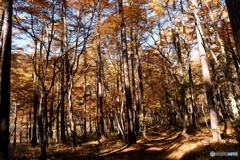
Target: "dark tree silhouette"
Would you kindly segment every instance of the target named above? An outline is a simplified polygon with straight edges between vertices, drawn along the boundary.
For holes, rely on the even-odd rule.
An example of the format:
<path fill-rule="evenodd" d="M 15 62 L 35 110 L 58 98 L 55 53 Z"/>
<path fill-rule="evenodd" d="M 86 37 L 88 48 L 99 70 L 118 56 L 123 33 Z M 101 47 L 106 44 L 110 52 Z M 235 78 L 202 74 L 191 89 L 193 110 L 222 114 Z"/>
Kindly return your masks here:
<path fill-rule="evenodd" d="M 2 61 L 1 88 L 1 95 L 0 116 L 0 159 L 9 159 L 9 154 L 8 156 L 9 148 L 9 124 L 10 104 L 10 78 L 11 58 L 11 44 L 12 38 L 11 40 L 12 32 L 12 11 L 13 1 L 11 0 L 5 0 L 4 3 L 5 6 L 4 11 L 4 18 L 2 32 Z"/>

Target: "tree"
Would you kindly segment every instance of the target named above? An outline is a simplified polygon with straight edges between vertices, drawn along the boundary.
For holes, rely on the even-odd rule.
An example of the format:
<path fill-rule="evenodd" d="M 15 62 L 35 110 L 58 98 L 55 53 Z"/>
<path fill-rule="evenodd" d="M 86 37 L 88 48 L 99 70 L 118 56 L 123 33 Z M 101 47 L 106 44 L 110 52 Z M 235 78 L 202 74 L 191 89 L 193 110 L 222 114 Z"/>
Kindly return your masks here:
<path fill-rule="evenodd" d="M 12 10 L 13 5 L 13 1 L 11 0 L 5 0 L 4 3 L 5 7 L 4 8 L 4 15 L 2 31 L 2 39 L 2 65 L 1 72 L 2 70 L 1 77 L 1 88 L 0 95 L 1 93 L 0 106 L 0 142 L 1 140 L 0 147 L 0 159 L 9 159 L 9 124 L 10 104 L 10 78 L 11 58 L 12 38 L 11 39 L 12 33 L 12 16 L 13 8 Z"/>
<path fill-rule="evenodd" d="M 127 113 L 128 129 L 128 142 L 129 144 L 133 144 L 136 143 L 136 138 L 134 126 L 133 117 L 132 98 L 130 84 L 129 64 L 128 59 L 128 51 L 126 35 L 126 30 L 125 26 L 124 13 L 122 0 L 118 0 L 119 14 L 121 20 L 120 22 L 120 26 L 121 32 L 120 30 L 121 38 L 121 49 L 123 61 L 123 68 L 124 86 L 125 96 Z"/>
<path fill-rule="evenodd" d="M 191 0 L 193 6 L 193 11 L 196 22 L 196 31 L 198 43 L 198 50 L 200 57 L 202 66 L 202 70 L 205 88 L 206 91 L 207 101 L 210 113 L 210 118 L 212 133 L 212 137 L 214 142 L 221 142 L 222 139 L 221 138 L 218 126 L 218 121 L 215 103 L 214 100 L 213 90 L 213 86 L 211 80 L 209 68 L 208 63 L 208 59 L 205 51 L 204 44 L 202 26 L 201 28 L 200 20 L 198 16 L 198 8 L 197 1 L 195 0 Z"/>
<path fill-rule="evenodd" d="M 236 48 L 238 56 L 238 61 L 240 64 L 240 21 L 237 20 L 240 19 L 240 9 L 239 11 L 240 5 L 240 1 L 238 0 L 225 0 L 227 6 L 229 17 L 231 23 L 232 31 L 234 38 L 236 46 Z"/>

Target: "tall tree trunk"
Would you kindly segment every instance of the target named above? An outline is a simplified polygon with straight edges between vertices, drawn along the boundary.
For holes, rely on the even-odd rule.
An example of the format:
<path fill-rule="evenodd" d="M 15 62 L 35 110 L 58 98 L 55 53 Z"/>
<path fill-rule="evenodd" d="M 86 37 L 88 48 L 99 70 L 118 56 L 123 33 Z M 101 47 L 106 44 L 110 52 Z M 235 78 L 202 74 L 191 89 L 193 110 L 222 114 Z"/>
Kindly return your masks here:
<path fill-rule="evenodd" d="M 37 145 L 37 128 L 36 126 L 37 122 L 37 118 L 38 102 L 38 96 L 35 90 L 34 92 L 34 100 L 33 104 L 34 102 L 33 107 L 33 126 L 32 131 L 31 144 L 33 147 Z"/>
<path fill-rule="evenodd" d="M 123 5 L 122 0 L 118 0 L 119 14 L 120 14 L 121 22 L 120 26 L 121 30 L 121 45 L 123 60 L 123 68 L 124 82 L 124 86 L 126 102 L 127 113 L 128 129 L 128 143 L 131 144 L 136 143 L 136 138 L 134 126 L 133 119 L 133 113 L 132 102 L 132 98 L 130 84 L 130 79 L 129 68 L 128 59 L 127 46 L 126 31 L 124 19 Z"/>
<path fill-rule="evenodd" d="M 48 134 L 51 141 L 52 141 L 53 137 L 53 134 L 52 125 L 54 121 L 53 116 L 54 112 L 53 114 L 54 99 L 54 97 L 51 102 L 50 108 L 49 119 L 48 127 L 49 129 L 48 130 L 49 134 Z M 53 92 L 55 92 L 54 89 Z"/>
<path fill-rule="evenodd" d="M 100 32 L 100 17 L 101 19 L 100 10 L 100 5 L 99 3 L 98 10 L 98 24 L 97 43 L 97 48 L 98 60 L 97 65 L 98 69 L 97 76 L 97 107 L 98 107 L 97 111 L 98 125 L 97 123 L 98 129 L 98 134 L 100 135 L 97 137 L 101 139 L 102 138 L 100 137 L 105 135 L 104 128 L 103 111 L 103 78 L 103 64 L 101 51 Z"/>
<path fill-rule="evenodd" d="M 134 33 L 133 35 L 134 30 L 132 26 L 130 28 L 130 34 L 131 42 L 133 42 L 130 47 L 131 49 L 131 57 L 130 61 L 131 67 L 131 73 L 132 77 L 131 78 L 133 101 L 134 114 L 135 130 L 136 134 L 140 133 L 139 132 L 139 123 L 140 125 L 139 118 L 140 110 L 139 105 L 139 101 L 138 97 L 139 98 L 137 94 L 135 78 L 135 69 L 134 60 L 136 51 L 134 50 L 137 49 L 133 46 L 137 43 L 135 42 L 134 44 Z"/>
<path fill-rule="evenodd" d="M 137 97 L 138 95 L 137 107 L 139 115 L 142 119 L 139 118 L 139 124 L 141 119 L 141 121 L 143 121 L 144 128 L 143 133 L 143 137 L 146 138 L 146 125 L 145 120 L 146 122 L 145 117 L 146 113 L 145 109 L 142 104 L 143 96 L 144 96 L 143 93 L 144 95 L 143 81 L 142 68 L 142 64 L 141 59 L 139 53 L 139 48 L 138 35 L 136 32 L 134 35 L 134 40 L 136 56 L 137 68 L 138 82 L 138 86 L 137 84 L 139 91 L 138 89 L 138 93 Z"/>
<path fill-rule="evenodd" d="M 191 0 L 194 8 L 193 9 L 194 16 L 196 21 L 196 31 L 198 43 L 200 58 L 202 66 L 202 70 L 205 87 L 207 99 L 208 107 L 210 111 L 210 118 L 212 133 L 213 141 L 216 142 L 221 142 L 221 138 L 218 126 L 218 121 L 217 116 L 214 99 L 213 92 L 213 88 L 210 76 L 209 67 L 208 65 L 206 53 L 204 47 L 204 42 L 202 38 L 203 36 L 202 28 L 200 22 L 200 20 L 198 16 L 198 5 L 196 0 Z"/>
<path fill-rule="evenodd" d="M 192 116 L 192 124 L 194 128 L 197 128 L 197 119 L 196 115 L 197 113 L 197 109 L 195 101 L 194 92 L 194 83 L 192 77 L 192 76 L 191 61 L 190 63 L 189 61 L 188 75 L 189 75 L 190 91 L 191 97 L 190 97 L 192 109 L 191 118 Z"/>
<path fill-rule="evenodd" d="M 65 80 L 64 80 L 65 78 L 63 70 L 61 73 L 61 85 L 60 83 L 61 87 L 60 89 L 61 91 L 61 103 L 60 101 L 61 105 L 60 103 L 61 113 L 60 112 L 61 116 L 61 121 L 60 125 L 61 131 L 61 142 L 65 144 L 66 142 L 65 126 L 65 87 L 64 83 L 65 85 Z M 65 68 L 64 65 L 63 68 Z"/>
<path fill-rule="evenodd" d="M 63 57 L 62 60 L 62 68 L 60 81 L 61 81 L 61 114 L 61 126 L 60 124 L 61 130 L 61 141 L 62 143 L 66 143 L 65 124 L 65 92 L 65 78 L 66 66 L 65 62 L 66 46 L 66 41 L 67 37 L 66 32 L 66 1 L 64 0 L 62 2 L 62 18 L 61 16 L 62 26 L 61 49 L 61 53 Z"/>
<path fill-rule="evenodd" d="M 16 146 L 16 142 L 17 132 L 17 102 L 15 102 L 14 109 L 15 107 L 15 111 L 14 122 L 14 143 L 13 141 L 14 146 Z"/>
<path fill-rule="evenodd" d="M 67 90 L 67 95 L 68 109 L 68 113 L 70 124 L 70 133 L 72 149 L 73 153 L 75 150 L 76 145 L 77 147 L 77 140 L 76 127 L 73 115 L 72 97 L 73 80 L 72 73 L 73 75 L 72 70 L 72 66 L 70 66 L 70 62 L 68 54 L 65 55 L 66 70 L 66 74 Z"/>
<path fill-rule="evenodd" d="M 86 119 L 87 115 L 86 111 L 87 107 L 87 96 L 86 92 L 87 94 L 86 86 L 87 78 L 87 74 L 85 70 L 84 73 L 84 93 L 83 97 L 84 101 L 83 104 L 84 102 L 83 107 L 84 116 L 83 121 L 83 125 L 84 131 L 83 136 L 84 140 L 85 140 L 87 132 L 87 117 Z M 87 59 L 85 54 L 84 56 L 84 66 L 86 70 L 87 67 Z"/>
<path fill-rule="evenodd" d="M 77 140 L 76 127 L 75 122 L 73 117 L 73 113 L 72 98 L 72 88 L 73 84 L 72 79 L 71 77 L 68 82 L 68 92 L 67 90 L 68 94 L 67 92 L 68 102 L 68 112 L 70 124 L 70 126 L 71 134 L 70 132 L 72 147 L 72 151 L 75 151 L 75 147 L 77 146 Z"/>
<path fill-rule="evenodd" d="M 174 40 L 174 43 L 175 49 L 177 53 L 178 61 L 179 66 L 180 64 L 179 72 L 180 76 L 180 80 L 175 76 L 174 76 L 177 81 L 179 82 L 180 86 L 181 103 L 183 115 L 183 130 L 181 134 L 187 137 L 188 137 L 187 133 L 188 117 L 188 109 L 186 105 L 186 96 L 185 85 L 184 67 L 184 63 L 183 63 L 181 50 L 180 37 L 179 33 L 176 31 L 172 31 Z"/>
<path fill-rule="evenodd" d="M 44 115 L 43 117 L 44 111 L 44 103 L 43 105 L 44 101 L 44 91 L 42 91 L 40 95 L 39 107 L 38 112 L 38 122 L 39 138 L 40 144 L 41 154 L 39 159 L 41 160 L 45 160 L 46 158 L 46 148 L 45 135 L 44 133 L 46 132 L 44 126 Z"/>
<path fill-rule="evenodd" d="M 2 33 L 2 49 L 1 51 L 2 55 L 1 84 L 0 97 L 1 95 L 0 104 L 0 155 L 0 159 L 9 159 L 9 130 L 10 110 L 10 78 L 11 58 L 12 38 L 12 13 L 13 1 L 11 0 L 4 0 L 4 17 L 2 30 L 1 35 Z"/>
<path fill-rule="evenodd" d="M 59 143 L 59 110 L 60 106 L 58 104 L 56 111 L 56 121 L 55 125 L 56 129 L 55 127 L 56 130 L 55 132 L 56 138 L 56 143 Z"/>

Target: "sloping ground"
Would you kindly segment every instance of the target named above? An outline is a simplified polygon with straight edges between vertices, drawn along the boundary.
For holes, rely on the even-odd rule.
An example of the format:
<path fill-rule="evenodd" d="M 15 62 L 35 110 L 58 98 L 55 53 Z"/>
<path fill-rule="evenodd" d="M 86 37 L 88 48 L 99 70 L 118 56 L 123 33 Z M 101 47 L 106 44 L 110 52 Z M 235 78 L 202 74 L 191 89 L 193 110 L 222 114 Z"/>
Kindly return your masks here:
<path fill-rule="evenodd" d="M 53 159 L 60 160 L 78 159 L 85 160 L 153 160 L 176 160 L 180 159 L 185 160 L 190 160 L 197 159 L 195 160 L 217 159 L 240 159 L 240 146 L 233 137 L 231 129 L 227 135 L 231 135 L 225 139 L 227 143 L 219 144 L 210 144 L 210 134 L 208 129 L 204 128 L 195 133 L 191 135 L 186 139 L 180 135 L 180 131 L 171 127 L 154 126 L 148 129 L 148 135 L 147 139 L 141 139 L 139 136 L 136 144 L 128 146 L 120 140 L 115 137 L 111 137 L 106 139 L 102 139 L 102 144 L 101 145 L 96 141 L 85 143 L 83 145 L 76 148 L 77 152 L 71 153 L 71 147 L 60 144 L 53 144 L 48 147 L 48 159 L 55 160 Z M 21 146 L 13 150 L 12 155 L 12 159 L 37 159 L 40 153 L 38 148 L 33 148 L 25 146 Z M 210 154 L 211 151 L 218 152 L 237 152 L 239 155 L 236 157 L 230 157 L 218 156 L 211 157 Z"/>

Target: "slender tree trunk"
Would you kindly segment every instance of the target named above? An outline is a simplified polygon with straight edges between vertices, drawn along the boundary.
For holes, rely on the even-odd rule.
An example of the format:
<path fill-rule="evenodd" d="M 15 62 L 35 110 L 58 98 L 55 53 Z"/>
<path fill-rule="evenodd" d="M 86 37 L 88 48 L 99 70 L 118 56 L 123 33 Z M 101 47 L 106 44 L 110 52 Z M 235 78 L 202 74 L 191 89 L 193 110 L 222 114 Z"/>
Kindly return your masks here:
<path fill-rule="evenodd" d="M 39 135 L 40 147 L 41 151 L 40 160 L 45 160 L 46 158 L 46 149 L 45 136 L 44 132 L 45 134 L 44 121 L 43 123 L 44 119 L 43 115 L 44 111 L 44 92 L 43 94 L 44 90 L 40 95 L 41 95 L 40 98 L 38 113 L 38 125 Z"/>
<path fill-rule="evenodd" d="M 53 112 L 54 99 L 52 99 L 50 107 L 49 120 L 48 126 L 49 130 L 49 137 L 52 142 L 53 136 L 53 134 L 52 125 L 54 121 L 53 116 L 54 113 Z M 54 89 L 53 92 L 55 92 Z"/>
<path fill-rule="evenodd" d="M 65 126 L 65 87 L 64 83 L 65 85 L 65 79 L 64 81 L 65 75 L 64 77 L 64 73 L 62 70 L 61 75 L 61 100 L 60 104 L 61 102 L 60 108 L 61 106 L 61 122 L 60 126 L 61 130 L 61 142 L 65 144 L 66 142 Z M 63 68 L 65 68 L 64 66 Z"/>
<path fill-rule="evenodd" d="M 29 127 L 28 134 L 29 132 L 28 137 L 29 135 L 28 140 L 29 141 L 31 142 L 32 134 L 32 110 L 30 107 L 29 116 L 29 122 L 30 120 L 29 125 Z"/>
<path fill-rule="evenodd" d="M 133 35 L 134 30 L 132 26 L 130 28 L 130 34 L 131 42 L 135 42 L 130 46 L 131 48 L 131 60 L 130 58 L 131 66 L 131 72 L 132 78 L 131 76 L 132 88 L 133 102 L 134 114 L 135 130 L 136 134 L 140 133 L 139 132 L 139 127 L 140 121 L 139 123 L 140 117 L 139 119 L 140 109 L 139 101 L 138 97 L 139 98 L 137 93 L 135 75 L 135 64 L 134 66 L 135 53 L 138 51 L 134 50 L 138 48 L 133 46 L 136 45 L 137 45 L 135 41 L 134 34 Z"/>
<path fill-rule="evenodd" d="M 139 115 L 138 119 L 139 123 L 139 128 L 140 126 L 140 121 L 144 121 L 145 123 L 145 117 L 146 113 L 144 112 L 146 112 L 144 106 L 143 108 L 142 102 L 144 94 L 143 81 L 142 68 L 142 64 L 141 59 L 139 53 L 139 49 L 138 34 L 136 33 L 134 33 L 134 40 L 136 56 L 137 69 L 138 81 L 138 85 L 137 83 L 138 88 L 138 92 L 137 97 L 138 95 L 137 101 L 138 99 L 136 106 L 137 104 L 137 107 Z M 144 137 L 146 138 L 146 130 L 143 130 L 143 135 L 145 135 Z M 146 125 L 146 123 L 143 124 Z M 144 128 L 146 128 L 145 126 Z"/>
<path fill-rule="evenodd" d="M 5 5 L 4 12 L 4 17 L 2 30 L 1 35 L 2 33 L 2 51 L 1 49 L 2 57 L 2 63 L 1 68 L 2 66 L 1 73 L 1 88 L 0 92 L 1 96 L 0 101 L 0 153 L 0 159 L 9 159 L 9 140 L 10 142 L 9 135 L 9 130 L 10 110 L 10 77 L 11 59 L 12 33 L 12 14 L 13 8 L 12 10 L 13 5 L 13 1 L 11 0 L 4 0 L 4 7 Z"/>
<path fill-rule="evenodd" d="M 89 132 L 91 135 L 92 131 L 92 117 L 90 113 L 89 120 L 90 125 L 89 128 Z"/>
<path fill-rule="evenodd" d="M 22 131 L 23 125 L 23 119 L 24 111 L 22 109 L 22 114 L 21 118 L 20 122 L 21 120 L 20 124 L 20 128 L 19 139 L 21 145 L 22 142 L 22 135 L 23 129 Z"/>
<path fill-rule="evenodd" d="M 120 118 L 118 117 L 118 114 L 115 114 L 115 119 L 117 124 L 117 128 L 118 128 L 118 134 L 120 132 L 121 135 L 122 137 L 122 140 L 125 140 L 124 128 L 122 127 L 122 125 L 121 125 L 121 117 L 122 117 L 120 113 Z M 119 120 L 120 119 L 120 120 Z"/>
<path fill-rule="evenodd" d="M 66 60 L 65 56 L 67 56 L 66 53 L 66 20 L 66 1 L 64 0 L 62 2 L 62 18 L 61 16 L 62 24 L 62 32 L 61 49 L 61 53 L 63 57 L 62 60 L 62 69 L 60 81 L 61 81 L 61 126 L 60 124 L 61 130 L 61 142 L 65 144 L 66 143 L 65 124 L 65 92 L 65 80 L 66 64 L 65 60 Z"/>
<path fill-rule="evenodd" d="M 104 124 L 103 105 L 103 63 L 101 49 L 101 38 L 100 40 L 101 35 L 100 30 L 101 10 L 100 5 L 100 1 L 98 1 L 97 15 L 98 23 L 98 27 L 97 25 L 98 30 L 97 35 L 97 48 L 98 60 L 97 65 L 98 69 L 97 76 L 97 104 L 98 110 L 97 108 L 98 122 L 98 130 L 99 134 L 98 138 L 101 139 L 102 136 L 105 136 Z"/>
<path fill-rule="evenodd" d="M 70 63 L 68 53 L 66 56 L 65 54 L 66 71 L 66 75 L 67 89 L 67 93 L 68 109 L 68 114 L 70 125 L 70 135 L 71 139 L 72 151 L 75 152 L 75 148 L 77 145 L 77 140 L 76 127 L 73 115 L 72 97 L 73 80 L 72 73 L 73 75 L 72 70 L 72 66 L 70 66 Z"/>
<path fill-rule="evenodd" d="M 17 132 L 17 104 L 15 101 L 15 107 L 14 105 L 15 109 L 14 123 L 14 143 L 13 141 L 14 146 L 16 146 L 16 142 Z"/>
<path fill-rule="evenodd" d="M 172 31 L 173 34 L 174 46 L 177 53 L 178 59 L 178 64 L 180 64 L 179 72 L 180 76 L 180 79 L 177 79 L 177 77 L 174 78 L 179 82 L 180 88 L 181 103 L 183 116 L 183 130 L 181 134 L 185 136 L 186 137 L 188 137 L 187 133 L 188 117 L 188 109 L 186 105 L 186 97 L 185 84 L 184 78 L 185 80 L 184 71 L 184 63 L 183 63 L 181 50 L 180 37 L 179 33 L 176 31 Z"/>
<path fill-rule="evenodd" d="M 33 121 L 32 136 L 31 141 L 32 147 L 36 146 L 37 144 L 37 130 L 36 126 L 37 122 L 37 117 L 38 101 L 38 96 L 35 90 L 34 93 L 34 100 L 33 104 L 34 102 L 33 107 Z"/>
<path fill-rule="evenodd" d="M 213 88 L 210 76 L 209 67 L 207 62 L 207 58 L 206 53 L 204 47 L 204 42 L 202 38 L 203 34 L 200 22 L 198 15 L 198 8 L 197 1 L 195 0 L 191 0 L 194 8 L 193 11 L 195 17 L 196 23 L 196 30 L 198 43 L 200 58 L 202 66 L 203 77 L 205 86 L 207 99 L 209 111 L 210 111 L 210 118 L 212 133 L 213 141 L 216 142 L 221 142 L 222 139 L 221 138 L 218 126 L 217 112 L 216 111 L 213 93 Z"/>
<path fill-rule="evenodd" d="M 87 120 L 86 116 L 87 118 L 87 112 L 86 114 L 87 108 L 87 96 L 86 98 L 87 94 L 86 96 L 87 90 L 86 90 L 87 74 L 85 70 L 84 75 L 84 93 L 83 97 L 84 99 L 83 110 L 84 114 L 83 123 L 84 132 L 83 136 L 84 140 L 86 138 L 87 130 Z M 85 54 L 84 57 L 84 66 L 86 70 L 87 64 L 87 59 Z"/>
<path fill-rule="evenodd" d="M 129 144 L 133 144 L 136 143 L 136 138 L 134 126 L 133 119 L 133 113 L 132 102 L 132 98 L 130 84 L 130 77 L 129 70 L 128 57 L 127 48 L 126 31 L 124 19 L 123 6 L 122 0 L 119 0 L 118 3 L 119 8 L 119 12 L 121 19 L 121 26 L 120 24 L 121 32 L 121 45 L 123 60 L 123 66 L 124 82 L 124 86 L 126 102 L 127 113 L 128 129 L 128 142 Z"/>
<path fill-rule="evenodd" d="M 71 133 L 70 133 L 72 144 L 72 151 L 75 151 L 75 147 L 77 146 L 77 140 L 76 127 L 73 116 L 73 112 L 72 99 L 72 88 L 73 84 L 72 79 L 67 83 L 69 83 L 68 86 L 68 111 L 69 116 L 70 126 Z"/>
<path fill-rule="evenodd" d="M 103 136 L 105 135 L 104 128 L 103 111 L 103 83 L 102 79 L 103 73 L 103 65 L 101 52 L 100 43 L 100 31 L 98 31 L 98 36 L 97 34 L 98 41 L 97 48 L 98 58 L 98 62 L 97 67 L 98 65 L 97 82 L 97 92 L 98 90 L 97 98 L 98 112 L 97 110 L 98 120 L 98 131 L 100 135 L 99 137 L 101 140 L 101 136 Z M 100 13 L 98 13 L 99 22 L 100 24 Z M 100 12 L 99 10 L 98 12 Z"/>
<path fill-rule="evenodd" d="M 112 111 L 110 110 L 109 118 L 110 124 L 110 132 L 112 132 L 113 134 L 114 130 L 114 113 L 112 109 Z"/>
<path fill-rule="evenodd" d="M 189 62 L 189 67 L 188 71 L 189 79 L 190 87 L 190 91 L 191 97 L 190 97 L 192 109 L 192 114 L 191 112 L 192 120 L 192 125 L 195 127 L 193 128 L 197 128 L 197 119 L 196 115 L 197 113 L 197 109 L 194 96 L 194 85 L 192 77 L 192 75 L 191 62 Z"/>
<path fill-rule="evenodd" d="M 59 110 L 60 106 L 58 104 L 56 111 L 56 124 L 55 122 L 56 126 L 55 124 L 56 129 L 55 133 L 56 137 L 56 143 L 59 143 Z"/>

